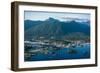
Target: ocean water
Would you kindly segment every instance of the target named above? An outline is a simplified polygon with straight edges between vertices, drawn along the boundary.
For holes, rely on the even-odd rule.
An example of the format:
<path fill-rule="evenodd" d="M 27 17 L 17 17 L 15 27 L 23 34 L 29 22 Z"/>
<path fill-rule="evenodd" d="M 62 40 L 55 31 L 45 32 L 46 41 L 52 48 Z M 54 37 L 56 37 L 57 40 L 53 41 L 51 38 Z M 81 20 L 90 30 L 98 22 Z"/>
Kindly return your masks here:
<path fill-rule="evenodd" d="M 82 47 L 68 48 L 62 48 L 58 50 L 54 51 L 51 51 L 51 53 L 45 54 L 41 53 L 39 54 L 33 55 L 27 58 L 25 58 L 25 61 L 42 61 L 55 60 L 63 60 L 67 59 L 65 60 L 69 59 L 67 60 L 74 59 L 86 59 L 90 58 L 90 44 L 84 44 L 84 46 Z"/>

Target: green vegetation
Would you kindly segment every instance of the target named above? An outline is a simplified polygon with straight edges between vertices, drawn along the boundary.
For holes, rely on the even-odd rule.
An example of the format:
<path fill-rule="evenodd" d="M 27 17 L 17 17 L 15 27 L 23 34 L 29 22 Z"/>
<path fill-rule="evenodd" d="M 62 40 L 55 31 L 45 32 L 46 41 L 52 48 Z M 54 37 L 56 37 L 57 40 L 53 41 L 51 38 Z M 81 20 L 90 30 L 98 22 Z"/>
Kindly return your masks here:
<path fill-rule="evenodd" d="M 61 39 L 62 40 L 81 40 L 90 41 L 90 27 L 87 23 L 83 22 L 69 21 L 71 22 L 62 22 L 53 18 L 50 18 L 44 21 L 25 21 L 25 40 L 40 39 L 47 39 L 51 40 L 52 39 L 57 40 Z"/>

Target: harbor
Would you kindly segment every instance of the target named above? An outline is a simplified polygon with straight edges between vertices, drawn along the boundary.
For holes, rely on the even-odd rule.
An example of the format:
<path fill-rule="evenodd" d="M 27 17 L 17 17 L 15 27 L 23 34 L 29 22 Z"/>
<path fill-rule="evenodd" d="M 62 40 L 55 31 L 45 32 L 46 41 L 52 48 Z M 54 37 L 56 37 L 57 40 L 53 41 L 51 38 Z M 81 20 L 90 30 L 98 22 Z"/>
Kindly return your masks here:
<path fill-rule="evenodd" d="M 63 40 L 59 40 L 53 41 L 55 40 L 51 41 L 53 40 L 41 40 L 43 41 L 39 40 L 34 40 L 32 41 L 27 41 L 23 42 L 25 43 L 25 57 L 24 57 L 26 61 L 32 61 L 47 60 L 53 60 L 68 59 L 75 59 L 84 58 L 82 59 L 87 58 L 91 57 L 90 56 L 90 44 L 86 42 L 78 40 L 76 41 L 71 41 L 67 40 L 61 41 Z"/>

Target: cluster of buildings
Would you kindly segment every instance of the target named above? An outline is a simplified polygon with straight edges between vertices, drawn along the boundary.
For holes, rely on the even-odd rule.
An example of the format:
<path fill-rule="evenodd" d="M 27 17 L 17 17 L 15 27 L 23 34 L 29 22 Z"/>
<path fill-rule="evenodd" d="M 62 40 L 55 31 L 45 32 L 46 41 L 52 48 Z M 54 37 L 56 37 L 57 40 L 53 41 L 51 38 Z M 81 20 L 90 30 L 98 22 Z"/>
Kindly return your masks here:
<path fill-rule="evenodd" d="M 44 40 L 37 40 L 33 41 L 24 41 L 25 44 L 23 45 L 28 46 L 34 47 L 32 46 L 38 46 L 38 47 L 42 45 L 47 45 L 59 47 L 66 48 L 71 48 L 78 47 L 82 47 L 82 43 L 83 45 L 84 41 L 76 40 L 78 41 L 67 41 L 69 40 L 65 41 L 58 41 Z"/>

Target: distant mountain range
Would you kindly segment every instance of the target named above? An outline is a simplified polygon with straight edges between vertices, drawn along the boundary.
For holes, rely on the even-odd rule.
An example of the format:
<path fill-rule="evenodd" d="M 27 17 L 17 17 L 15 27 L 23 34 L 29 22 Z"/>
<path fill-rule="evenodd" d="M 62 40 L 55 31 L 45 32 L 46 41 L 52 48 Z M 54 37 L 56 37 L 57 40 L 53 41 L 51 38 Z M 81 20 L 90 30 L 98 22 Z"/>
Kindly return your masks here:
<path fill-rule="evenodd" d="M 24 33 L 25 37 L 25 40 L 31 40 L 32 38 L 39 37 L 44 37 L 48 38 L 53 37 L 57 38 L 66 37 L 70 35 L 75 36 L 75 33 L 78 33 L 77 36 L 79 35 L 84 36 L 90 36 L 90 22 L 89 21 L 87 22 L 78 22 L 73 20 L 73 21 L 68 22 L 66 21 L 67 22 L 63 21 L 65 22 L 52 18 L 49 18 L 44 21 L 40 21 L 26 20 L 24 22 L 24 26 L 25 30 L 24 28 L 25 34 Z"/>

